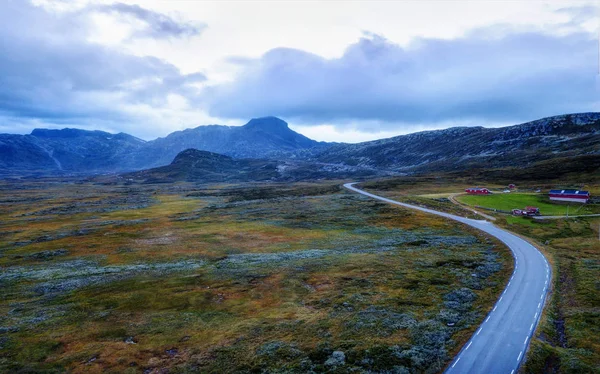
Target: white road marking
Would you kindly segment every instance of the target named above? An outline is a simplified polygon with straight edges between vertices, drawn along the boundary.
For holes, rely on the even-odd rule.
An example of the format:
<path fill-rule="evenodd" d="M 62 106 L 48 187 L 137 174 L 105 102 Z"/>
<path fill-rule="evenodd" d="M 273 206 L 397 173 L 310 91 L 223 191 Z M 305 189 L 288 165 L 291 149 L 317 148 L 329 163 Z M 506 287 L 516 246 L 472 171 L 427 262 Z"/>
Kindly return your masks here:
<path fill-rule="evenodd" d="M 536 312 L 534 318 L 535 320 L 537 318 L 538 314 L 538 312 Z"/>
<path fill-rule="evenodd" d="M 521 358 L 523 352 L 521 350 L 517 359 L 518 362 Z"/>
<path fill-rule="evenodd" d="M 452 366 L 453 368 L 460 360 L 460 356 L 454 363 Z"/>
<path fill-rule="evenodd" d="M 479 335 L 480 331 L 481 333 L 481 328 L 477 331 L 476 335 Z"/>
<path fill-rule="evenodd" d="M 544 294 L 541 294 L 540 296 L 540 300 L 543 299 Z"/>
<path fill-rule="evenodd" d="M 502 295 L 499 299 L 499 301 L 501 301 L 503 297 Z"/>
<path fill-rule="evenodd" d="M 471 341 L 465 349 L 466 350 L 468 350 L 472 343 Z"/>
<path fill-rule="evenodd" d="M 538 310 L 540 308 L 541 304 L 542 303 L 538 303 Z"/>
<path fill-rule="evenodd" d="M 486 322 L 489 320 L 490 316 L 488 316 L 485 321 Z"/>
<path fill-rule="evenodd" d="M 534 323 L 532 323 L 530 327 L 530 331 L 533 329 Z"/>
<path fill-rule="evenodd" d="M 511 280 L 508 282 L 507 287 L 510 286 L 512 279 L 511 277 Z"/>
<path fill-rule="evenodd" d="M 526 345 L 529 338 L 530 337 L 526 337 L 524 341 L 524 345 Z"/>
<path fill-rule="evenodd" d="M 511 374 L 514 374 L 514 368 L 511 372 Z"/>

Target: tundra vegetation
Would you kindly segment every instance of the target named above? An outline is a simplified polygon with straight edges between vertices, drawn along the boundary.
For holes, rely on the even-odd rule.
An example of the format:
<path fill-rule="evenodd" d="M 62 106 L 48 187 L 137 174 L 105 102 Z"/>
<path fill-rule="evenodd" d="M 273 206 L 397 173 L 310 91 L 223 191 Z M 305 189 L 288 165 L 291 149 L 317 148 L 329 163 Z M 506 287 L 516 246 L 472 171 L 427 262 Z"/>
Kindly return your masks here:
<path fill-rule="evenodd" d="M 542 250 L 551 263 L 553 270 L 553 286 L 540 324 L 532 341 L 522 370 L 526 373 L 585 373 L 600 372 L 600 281 L 598 274 L 600 267 L 600 217 L 581 217 L 562 219 L 539 220 L 529 217 L 518 217 L 486 211 L 481 211 L 496 217 L 495 223 L 527 238 Z M 465 176 L 459 179 L 437 175 L 395 179 L 365 183 L 369 191 L 393 198 L 455 213 L 472 216 L 472 211 L 451 203 L 447 198 L 454 193 L 464 191 L 464 188 L 476 184 L 494 188 L 502 188 L 507 185 L 495 179 L 482 179 Z M 476 205 L 505 210 L 533 205 L 538 206 L 544 215 L 565 214 L 568 204 L 570 214 L 600 214 L 600 205 L 559 202 L 551 202 L 545 194 L 534 194 L 530 193 L 483 196 L 457 196 L 458 200 L 472 206 Z M 506 182 L 517 182 L 521 191 L 534 191 L 540 188 L 546 193 L 550 188 L 582 185 L 580 176 L 554 181 L 543 180 L 520 182 L 515 178 L 504 178 Z M 582 189 L 589 190 L 594 197 L 600 195 L 600 173 L 585 179 L 588 183 Z"/>
<path fill-rule="evenodd" d="M 344 191 L 335 183 L 278 185 L 114 184 L 61 180 L 3 181 L 0 186 L 0 372 L 218 372 L 310 372 L 431 373 L 441 371 L 490 310 L 512 272 L 512 259 L 507 249 L 489 237 L 440 218 L 392 206 Z M 591 303 L 597 292 L 586 294 Z M 582 271 L 595 271 L 587 265 Z"/>

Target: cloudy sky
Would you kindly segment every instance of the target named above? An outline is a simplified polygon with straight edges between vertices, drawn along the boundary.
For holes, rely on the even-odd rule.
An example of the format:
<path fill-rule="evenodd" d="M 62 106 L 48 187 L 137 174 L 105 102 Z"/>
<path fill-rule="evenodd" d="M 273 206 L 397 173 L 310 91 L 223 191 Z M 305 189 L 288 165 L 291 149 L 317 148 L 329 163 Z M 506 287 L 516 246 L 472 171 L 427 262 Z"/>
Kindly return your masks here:
<path fill-rule="evenodd" d="M 355 142 L 430 129 L 458 126 L 502 126 L 569 112 L 600 111 L 599 35 L 600 3 L 576 1 L 364 1 L 262 1 L 95 1 L 1 0 L 0 13 L 0 132 L 27 133 L 35 127 L 100 129 L 112 132 L 122 131 L 148 140 L 180 129 L 211 124 L 240 125 L 255 117 L 274 115 L 286 120 L 294 130 L 318 140 Z"/>

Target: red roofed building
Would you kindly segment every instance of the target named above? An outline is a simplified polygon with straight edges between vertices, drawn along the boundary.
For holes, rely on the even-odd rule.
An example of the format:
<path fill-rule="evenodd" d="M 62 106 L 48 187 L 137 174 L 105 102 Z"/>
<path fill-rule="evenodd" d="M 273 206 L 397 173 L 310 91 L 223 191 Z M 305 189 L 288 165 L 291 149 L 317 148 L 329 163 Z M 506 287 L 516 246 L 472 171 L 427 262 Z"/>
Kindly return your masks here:
<path fill-rule="evenodd" d="M 590 193 L 587 191 L 566 189 L 564 190 L 550 190 L 549 195 L 550 200 L 557 201 L 564 201 L 571 202 L 586 203 L 590 198 Z"/>
<path fill-rule="evenodd" d="M 473 187 L 474 188 L 469 188 L 465 189 L 465 192 L 469 194 L 485 195 L 490 194 L 490 192 L 487 188 Z"/>

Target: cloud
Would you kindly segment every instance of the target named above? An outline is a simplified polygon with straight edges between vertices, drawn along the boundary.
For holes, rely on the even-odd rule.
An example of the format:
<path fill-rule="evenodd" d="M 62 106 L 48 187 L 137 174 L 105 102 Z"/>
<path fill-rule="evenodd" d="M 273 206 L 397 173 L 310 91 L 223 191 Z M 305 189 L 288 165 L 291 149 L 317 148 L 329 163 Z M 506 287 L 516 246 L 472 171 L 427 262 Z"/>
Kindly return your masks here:
<path fill-rule="evenodd" d="M 375 121 L 388 128 L 410 128 L 418 125 L 454 122 L 488 124 L 517 122 L 561 113 L 597 110 L 600 104 L 595 82 L 598 64 L 596 36 L 581 30 L 562 35 L 536 30 L 515 29 L 501 25 L 474 30 L 457 39 L 447 40 L 427 38 L 417 39 L 404 48 L 376 34 L 367 33 L 355 43 L 349 46 L 340 58 L 328 59 L 300 50 L 281 48 L 272 49 L 259 58 L 241 64 L 241 70 L 234 80 L 206 88 L 204 94 L 208 111 L 213 116 L 229 118 L 249 118 L 264 115 L 275 115 L 307 124 L 335 123 L 338 128 L 362 122 Z"/>
<path fill-rule="evenodd" d="M 593 7 L 566 8 L 559 11 L 561 23 L 553 23 L 553 29 L 524 29 L 509 25 L 499 25 L 475 30 L 451 40 L 420 38 L 402 46 L 376 33 L 365 32 L 362 38 L 347 47 L 341 57 L 327 58 L 298 49 L 275 47 L 260 57 L 232 56 L 222 59 L 225 73 L 215 69 L 210 80 L 201 72 L 194 72 L 195 66 L 216 53 L 212 44 L 223 44 L 221 40 L 208 39 L 204 24 L 185 21 L 137 6 L 121 3 L 72 6 L 73 2 L 36 6 L 24 1 L 0 1 L 0 131 L 23 132 L 34 127 L 75 127 L 128 132 L 146 139 L 163 135 L 176 129 L 210 123 L 238 124 L 257 116 L 278 115 L 308 134 L 328 136 L 328 140 L 346 133 L 351 140 L 371 138 L 367 133 L 394 134 L 453 125 L 489 125 L 508 124 L 560 113 L 599 110 L 597 38 L 589 32 Z M 229 39 L 230 26 L 219 25 L 218 13 L 213 30 L 224 29 Z M 207 45 L 190 43 L 188 37 L 200 34 L 193 42 L 204 41 Z M 185 72 L 164 59 L 178 62 Z M 182 47 L 195 54 L 179 53 Z"/>
<path fill-rule="evenodd" d="M 558 9 L 556 12 L 560 14 L 566 14 L 569 18 L 567 24 L 572 25 L 580 25 L 588 21 L 596 19 L 598 14 L 600 10 L 597 6 L 589 5 L 584 5 L 564 8 Z"/>
<path fill-rule="evenodd" d="M 52 13 L 24 2 L 10 2 L 0 2 L 0 57 L 0 122 L 15 123 L 15 127 L 20 129 L 27 123 L 65 124 L 80 127 L 100 127 L 127 130 L 145 137 L 156 135 L 148 112 L 138 116 L 129 109 L 141 104 L 159 111 L 170 106 L 169 98 L 175 95 L 186 101 L 197 96 L 197 83 L 205 81 L 206 77 L 201 73 L 183 74 L 175 66 L 155 57 L 145 57 L 129 54 L 126 50 L 105 46 L 87 41 L 90 28 L 86 18 L 74 13 Z"/>
<path fill-rule="evenodd" d="M 141 29 L 134 32 L 134 37 L 146 37 L 155 39 L 176 37 L 176 38 L 193 36 L 198 35 L 207 27 L 204 23 L 191 23 L 178 21 L 166 15 L 143 8 L 138 5 L 133 5 L 121 3 L 115 3 L 104 5 L 97 5 L 84 9 L 88 12 L 96 11 L 103 13 L 116 15 L 126 19 L 141 21 L 145 25 Z"/>

